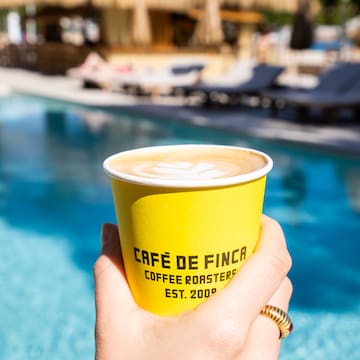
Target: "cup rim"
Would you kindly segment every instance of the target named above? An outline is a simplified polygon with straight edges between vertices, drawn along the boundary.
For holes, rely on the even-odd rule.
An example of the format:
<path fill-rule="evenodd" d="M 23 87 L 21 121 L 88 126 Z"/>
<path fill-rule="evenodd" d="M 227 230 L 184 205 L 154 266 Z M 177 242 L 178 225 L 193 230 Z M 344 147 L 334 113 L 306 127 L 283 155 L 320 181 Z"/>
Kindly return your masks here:
<path fill-rule="evenodd" d="M 175 144 L 173 145 L 167 145 L 143 147 L 124 151 L 116 153 L 106 158 L 103 163 L 104 170 L 110 177 L 121 180 L 126 182 L 149 186 L 176 188 L 199 188 L 220 187 L 244 183 L 258 179 L 268 174 L 273 167 L 273 161 L 269 155 L 261 151 L 250 148 L 231 145 L 203 144 Z M 204 148 L 204 147 L 230 149 L 244 151 L 260 155 L 266 160 L 266 166 L 251 172 L 239 175 L 222 178 L 209 179 L 203 180 L 188 180 L 166 179 L 149 178 L 133 175 L 112 169 L 109 165 L 111 161 L 115 158 L 121 157 L 136 152 L 136 153 L 154 151 L 169 151 L 174 148 Z"/>

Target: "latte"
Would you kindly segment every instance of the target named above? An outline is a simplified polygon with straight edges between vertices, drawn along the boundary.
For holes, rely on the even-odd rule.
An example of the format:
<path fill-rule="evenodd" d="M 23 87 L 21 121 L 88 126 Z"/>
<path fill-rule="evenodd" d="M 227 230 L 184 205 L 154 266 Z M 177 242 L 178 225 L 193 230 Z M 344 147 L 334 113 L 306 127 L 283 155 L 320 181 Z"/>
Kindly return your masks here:
<path fill-rule="evenodd" d="M 138 182 L 142 179 L 145 183 L 149 180 L 154 182 L 159 181 L 162 186 L 164 182 L 169 181 L 169 185 L 174 182 L 185 184 L 189 182 L 193 184 L 237 177 L 247 174 L 253 173 L 264 168 L 269 164 L 269 160 L 266 155 L 256 151 L 248 149 L 228 146 L 208 145 L 177 145 L 171 146 L 152 147 L 124 152 L 113 156 L 106 160 L 104 165 L 106 170 L 115 177 L 119 177 Z"/>
<path fill-rule="evenodd" d="M 234 184 L 253 180 L 267 174 L 272 166 L 272 161 L 267 155 L 255 150 L 232 146 L 212 145 L 174 145 L 170 146 L 159 146 L 126 151 L 112 156 L 105 160 L 104 167 L 109 175 L 131 182 L 156 186 L 183 187 L 221 186 Z"/>
<path fill-rule="evenodd" d="M 174 315 L 193 309 L 225 286 L 253 252 L 259 238 L 261 216 L 267 173 L 271 170 L 272 161 L 269 156 L 256 150 L 231 146 L 209 145 L 171 145 L 145 148 L 127 151 L 110 156 L 104 162 L 104 169 L 110 175 L 121 245 L 122 255 L 127 278 L 133 297 L 138 305 L 146 310 L 162 316 Z"/>

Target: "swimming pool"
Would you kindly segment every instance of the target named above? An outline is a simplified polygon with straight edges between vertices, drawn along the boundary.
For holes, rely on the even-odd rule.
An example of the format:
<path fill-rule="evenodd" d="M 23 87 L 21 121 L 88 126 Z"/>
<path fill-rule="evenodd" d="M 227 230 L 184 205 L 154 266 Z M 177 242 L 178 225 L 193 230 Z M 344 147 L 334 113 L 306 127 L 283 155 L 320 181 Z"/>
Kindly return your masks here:
<path fill-rule="evenodd" d="M 0 254 L 0 359 L 91 359 L 94 351 L 93 336 L 94 317 L 92 267 L 99 251 L 99 230 L 103 222 L 115 221 L 111 193 L 107 177 L 102 171 L 102 161 L 108 155 L 121 150 L 152 145 L 180 143 L 216 143 L 255 147 L 270 154 L 274 160 L 275 166 L 268 179 L 264 211 L 282 222 L 294 263 L 290 276 L 295 284 L 290 314 L 295 324 L 295 332 L 283 342 L 281 359 L 360 359 L 360 263 L 359 259 L 360 211 L 360 159 L 353 158 L 256 139 L 251 139 L 233 134 L 192 127 L 169 120 L 91 110 L 87 108 L 31 97 L 13 96 L 0 99 L 0 239 L 2 244 Z"/>

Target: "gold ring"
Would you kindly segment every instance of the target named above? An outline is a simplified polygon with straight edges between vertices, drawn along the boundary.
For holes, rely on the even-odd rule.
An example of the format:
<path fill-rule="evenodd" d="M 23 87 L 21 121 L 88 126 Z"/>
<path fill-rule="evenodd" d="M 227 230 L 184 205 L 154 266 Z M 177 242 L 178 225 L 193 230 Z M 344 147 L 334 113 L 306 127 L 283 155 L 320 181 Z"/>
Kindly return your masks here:
<path fill-rule="evenodd" d="M 277 307 L 271 305 L 268 305 L 264 306 L 260 313 L 260 314 L 269 318 L 276 322 L 278 326 L 280 331 L 280 335 L 279 339 L 283 339 L 289 335 L 290 335 L 293 330 L 293 325 L 291 320 L 287 313 L 281 309 Z"/>

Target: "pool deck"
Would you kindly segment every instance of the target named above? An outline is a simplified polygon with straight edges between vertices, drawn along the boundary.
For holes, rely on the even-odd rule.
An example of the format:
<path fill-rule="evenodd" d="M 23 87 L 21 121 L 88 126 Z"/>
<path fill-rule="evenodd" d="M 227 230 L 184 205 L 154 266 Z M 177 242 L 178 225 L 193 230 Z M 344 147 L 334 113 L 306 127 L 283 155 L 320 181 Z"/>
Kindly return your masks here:
<path fill-rule="evenodd" d="M 318 117 L 304 125 L 295 121 L 295 113 L 290 109 L 282 110 L 277 118 L 271 117 L 268 110 L 256 107 L 227 107 L 210 109 L 197 106 L 184 106 L 181 97 L 160 97 L 152 99 L 93 89 L 82 89 L 81 83 L 77 80 L 59 76 L 51 77 L 23 70 L 16 69 L 0 68 L 0 96 L 4 96 L 12 92 L 29 94 L 89 106 L 121 110 L 187 122 L 199 126 L 231 131 L 246 135 L 281 141 L 303 144 L 328 150 L 334 150 L 360 156 L 360 118 L 352 119 L 341 118 L 336 124 L 327 124 Z"/>

